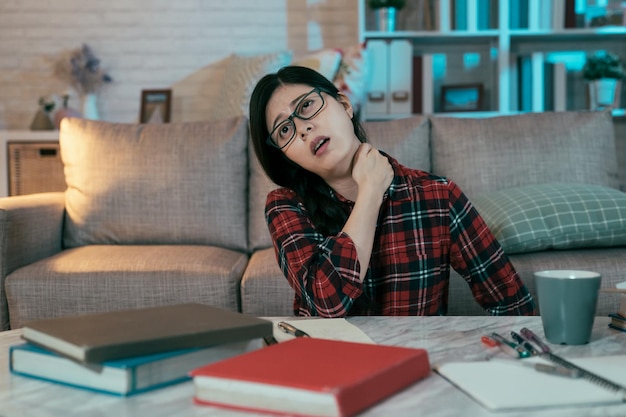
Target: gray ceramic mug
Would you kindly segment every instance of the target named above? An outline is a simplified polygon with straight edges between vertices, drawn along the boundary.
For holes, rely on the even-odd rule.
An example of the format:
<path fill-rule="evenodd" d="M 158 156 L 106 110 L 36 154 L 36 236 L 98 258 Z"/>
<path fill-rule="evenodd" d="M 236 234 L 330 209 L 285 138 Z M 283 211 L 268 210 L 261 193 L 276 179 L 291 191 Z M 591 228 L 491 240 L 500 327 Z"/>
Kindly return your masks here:
<path fill-rule="evenodd" d="M 578 345 L 588 343 L 590 339 L 594 320 L 599 290 L 601 282 L 601 276 L 598 272 L 573 270 L 548 270 L 534 273 L 541 317 L 545 336 L 549 342 L 556 344 Z"/>

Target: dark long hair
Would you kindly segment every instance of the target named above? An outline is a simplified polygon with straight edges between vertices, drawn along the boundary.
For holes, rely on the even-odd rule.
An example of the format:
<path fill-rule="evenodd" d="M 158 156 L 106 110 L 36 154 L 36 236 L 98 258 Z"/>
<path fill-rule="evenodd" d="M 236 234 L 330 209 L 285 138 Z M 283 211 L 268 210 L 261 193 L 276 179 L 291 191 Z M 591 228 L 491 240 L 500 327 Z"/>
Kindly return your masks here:
<path fill-rule="evenodd" d="M 252 93 L 249 107 L 250 131 L 255 153 L 265 172 L 274 183 L 293 190 L 299 197 L 309 212 L 318 231 L 325 235 L 334 235 L 342 229 L 347 219 L 347 214 L 338 201 L 332 198 L 329 192 L 329 187 L 321 177 L 302 168 L 287 158 L 281 150 L 267 144 L 266 139 L 270 136 L 266 120 L 266 107 L 274 92 L 281 86 L 298 84 L 318 88 L 335 99 L 339 99 L 339 91 L 334 84 L 317 72 L 309 68 L 297 66 L 289 66 L 281 69 L 276 73 L 265 75 L 257 84 Z M 361 143 L 368 142 L 365 133 L 355 113 L 352 118 L 354 133 Z"/>

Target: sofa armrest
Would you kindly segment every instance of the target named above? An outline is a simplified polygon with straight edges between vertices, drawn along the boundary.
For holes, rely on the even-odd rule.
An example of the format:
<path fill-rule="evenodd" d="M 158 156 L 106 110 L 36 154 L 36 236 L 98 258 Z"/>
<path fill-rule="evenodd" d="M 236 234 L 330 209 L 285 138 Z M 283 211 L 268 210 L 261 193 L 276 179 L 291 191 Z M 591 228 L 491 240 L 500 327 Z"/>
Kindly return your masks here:
<path fill-rule="evenodd" d="M 62 236 L 65 200 L 63 191 L 53 193 L 44 193 L 0 198 L 0 331 L 8 329 L 9 323 L 7 301 L 4 286 L 6 276 L 16 269 L 52 255 L 62 250 Z"/>

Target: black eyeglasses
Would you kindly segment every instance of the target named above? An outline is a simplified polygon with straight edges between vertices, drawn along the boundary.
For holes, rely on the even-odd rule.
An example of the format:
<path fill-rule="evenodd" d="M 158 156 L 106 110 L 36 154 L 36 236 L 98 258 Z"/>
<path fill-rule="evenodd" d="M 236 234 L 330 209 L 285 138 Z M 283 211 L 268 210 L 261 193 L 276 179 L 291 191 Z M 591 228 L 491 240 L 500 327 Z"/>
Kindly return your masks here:
<path fill-rule="evenodd" d="M 325 103 L 323 97 L 319 88 L 314 88 L 301 99 L 296 106 L 294 111 L 289 117 L 278 124 L 271 132 L 266 141 L 270 145 L 279 149 L 282 149 L 289 145 L 296 135 L 296 127 L 293 119 L 298 118 L 302 120 L 309 120 L 315 117 L 322 109 Z"/>

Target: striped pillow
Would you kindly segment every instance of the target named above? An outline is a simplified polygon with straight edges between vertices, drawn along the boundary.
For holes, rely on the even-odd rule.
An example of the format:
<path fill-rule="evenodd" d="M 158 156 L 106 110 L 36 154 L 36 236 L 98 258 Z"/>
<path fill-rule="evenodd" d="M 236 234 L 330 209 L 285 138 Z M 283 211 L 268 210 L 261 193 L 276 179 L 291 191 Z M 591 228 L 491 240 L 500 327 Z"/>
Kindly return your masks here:
<path fill-rule="evenodd" d="M 518 187 L 481 195 L 473 199 L 473 203 L 506 252 L 510 254 L 555 249 L 621 246 L 626 245 L 626 194 L 618 190 L 598 185 L 561 183 L 550 183 Z"/>

